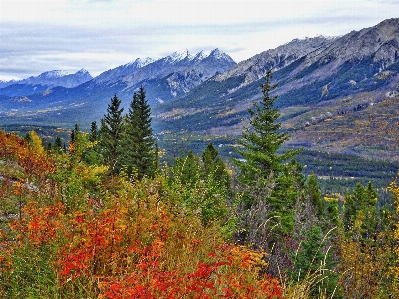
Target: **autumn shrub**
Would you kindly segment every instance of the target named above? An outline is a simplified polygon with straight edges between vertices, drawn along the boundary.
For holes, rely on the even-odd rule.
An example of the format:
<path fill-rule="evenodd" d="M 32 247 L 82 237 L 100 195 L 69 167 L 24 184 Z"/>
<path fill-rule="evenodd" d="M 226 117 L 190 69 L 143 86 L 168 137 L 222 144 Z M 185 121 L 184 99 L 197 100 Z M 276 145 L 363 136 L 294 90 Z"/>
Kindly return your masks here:
<path fill-rule="evenodd" d="M 7 230 L 0 230 L 0 296 L 6 298 L 280 298 L 282 290 L 277 279 L 262 274 L 265 253 L 254 251 L 242 246 L 230 245 L 223 236 L 220 221 L 209 222 L 204 224 L 201 213 L 196 213 L 179 198 L 179 193 L 171 190 L 163 177 L 132 182 L 121 176 L 108 177 L 101 166 L 94 167 L 86 165 L 75 156 L 72 162 L 68 154 L 49 156 L 43 153 L 35 171 L 28 167 L 23 167 L 37 189 L 29 191 L 26 186 L 2 185 L 2 195 L 14 198 L 16 205 L 21 198 L 19 216 L 5 219 L 9 224 Z M 1 156 L 25 166 L 22 153 L 29 155 L 29 145 L 12 135 L 0 137 L 6 139 L 0 148 Z"/>
<path fill-rule="evenodd" d="M 15 240 L 4 259 L 9 261 L 8 265 L 4 265 L 3 270 L 9 282 L 2 286 L 8 290 L 19 289 L 25 294 L 35 293 L 42 289 L 42 281 L 49 277 L 43 277 L 39 280 L 30 277 L 26 278 L 27 273 L 35 277 L 47 272 L 53 281 L 59 281 L 59 292 L 61 297 L 84 295 L 90 297 L 94 294 L 104 298 L 222 298 L 226 297 L 243 298 L 278 298 L 282 292 L 277 280 L 260 276 L 263 254 L 252 251 L 244 247 L 225 245 L 217 226 L 203 226 L 200 219 L 186 215 L 165 203 L 160 201 L 155 180 L 147 185 L 140 186 L 132 184 L 121 193 L 113 196 L 112 200 L 101 207 L 94 205 L 89 199 L 85 209 L 68 212 L 62 202 L 49 206 L 41 206 L 36 202 L 31 202 L 24 207 L 22 219 L 14 221 L 11 225 Z M 17 261 L 25 255 L 36 256 L 34 264 L 29 263 L 22 265 Z M 24 276 L 14 277 L 16 268 L 23 267 Z M 29 285 L 30 292 L 20 285 Z"/>
<path fill-rule="evenodd" d="M 15 161 L 24 171 L 26 179 L 34 179 L 39 180 L 45 178 L 49 172 L 53 171 L 55 166 L 53 160 L 48 158 L 46 154 L 42 151 L 34 147 L 29 145 L 27 142 L 16 135 L 8 133 L 0 132 L 0 159 L 9 160 Z"/>

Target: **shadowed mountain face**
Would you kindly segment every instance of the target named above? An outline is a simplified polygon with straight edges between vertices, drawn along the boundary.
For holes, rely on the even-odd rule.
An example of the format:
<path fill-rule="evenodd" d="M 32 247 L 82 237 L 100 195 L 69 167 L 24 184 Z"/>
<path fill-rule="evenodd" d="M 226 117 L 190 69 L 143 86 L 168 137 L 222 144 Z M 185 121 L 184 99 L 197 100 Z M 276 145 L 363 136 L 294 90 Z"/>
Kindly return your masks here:
<path fill-rule="evenodd" d="M 138 59 L 130 63 L 105 72 L 93 79 L 72 88 L 60 86 L 48 88 L 24 83 L 16 85 L 11 93 L 11 85 L 0 89 L 0 123 L 20 123 L 53 124 L 69 127 L 78 122 L 83 126 L 102 117 L 111 97 L 116 93 L 126 108 L 129 104 L 136 89 L 143 84 L 153 112 L 153 124 L 156 132 L 190 132 L 220 135 L 239 135 L 248 121 L 247 109 L 261 97 L 259 84 L 268 69 L 272 69 L 274 81 L 279 87 L 275 90 L 278 97 L 276 103 L 280 108 L 283 127 L 292 133 L 292 145 L 320 149 L 319 143 L 329 134 L 329 128 L 335 128 L 335 132 L 349 132 L 345 126 L 355 126 L 372 114 L 371 118 L 387 122 L 387 130 L 394 129 L 396 111 L 391 106 L 399 94 L 399 19 L 388 19 L 373 27 L 351 32 L 341 37 L 318 37 L 292 41 L 275 49 L 265 51 L 237 64 L 226 54 L 217 49 L 207 52 L 192 54 L 185 50 L 157 60 L 148 59 Z M 361 146 L 355 142 L 338 142 L 346 138 L 356 140 L 361 137 L 345 134 L 335 135 L 330 144 L 332 151 L 356 152 Z M 369 129 L 377 134 L 378 125 L 374 123 Z M 384 117 L 379 119 L 378 112 L 384 111 Z M 384 142 L 379 139 L 374 146 L 378 146 Z M 372 138 L 365 138 L 373 144 Z M 317 129 L 324 134 L 316 134 Z"/>

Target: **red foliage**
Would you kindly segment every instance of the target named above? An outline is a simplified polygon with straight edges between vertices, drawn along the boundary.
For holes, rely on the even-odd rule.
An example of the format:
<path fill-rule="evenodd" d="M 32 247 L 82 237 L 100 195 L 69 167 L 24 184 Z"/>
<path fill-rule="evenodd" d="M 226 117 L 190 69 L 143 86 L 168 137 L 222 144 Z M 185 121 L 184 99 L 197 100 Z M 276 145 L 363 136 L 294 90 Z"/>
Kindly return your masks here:
<path fill-rule="evenodd" d="M 16 135 L 2 132 L 0 130 L 0 158 L 11 159 L 15 160 L 26 172 L 27 175 L 33 175 L 38 178 L 42 178 L 55 169 L 55 163 L 44 154 L 35 153 L 27 144 L 24 139 L 22 139 Z"/>
<path fill-rule="evenodd" d="M 19 232 L 17 236 L 20 242 L 25 242 L 34 247 L 58 241 L 57 240 L 57 232 L 62 232 L 64 229 L 62 219 L 65 209 L 64 205 L 61 203 L 44 207 L 39 207 L 38 203 L 34 202 L 29 202 L 23 209 L 24 216 L 21 220 L 17 220 L 11 223 L 10 226 L 14 231 Z"/>
<path fill-rule="evenodd" d="M 195 271 L 186 273 L 183 269 L 178 269 L 174 271 L 163 271 L 158 263 L 149 262 L 145 258 L 135 272 L 123 277 L 116 277 L 103 279 L 100 285 L 102 292 L 101 298 L 110 298 L 114 299 L 127 298 L 191 298 L 200 299 L 223 298 L 264 298 L 269 299 L 282 297 L 282 289 L 277 280 L 265 275 L 262 279 L 250 281 L 246 281 L 247 277 L 243 272 L 238 275 L 228 271 L 228 267 L 233 266 L 233 261 L 246 256 L 247 250 L 236 246 L 224 246 L 217 249 L 217 253 L 212 253 L 209 261 L 205 263 L 201 262 L 198 263 Z"/>
<path fill-rule="evenodd" d="M 31 196 L 37 196 L 37 201 L 28 202 L 23 209 L 19 219 L 10 224 L 12 242 L 4 241 L 1 245 L 0 266 L 3 271 L 12 271 L 12 258 L 19 250 L 12 250 L 24 245 L 39 255 L 43 252 L 51 250 L 49 265 L 60 280 L 60 292 L 95 285 L 91 289 L 101 298 L 171 298 L 191 298 L 195 299 L 220 298 L 281 298 L 281 287 L 276 279 L 266 276 L 258 277 L 263 255 L 245 247 L 232 245 L 217 245 L 221 239 L 217 234 L 218 226 L 212 232 L 210 225 L 204 228 L 199 219 L 179 212 L 173 203 L 162 202 L 154 186 L 141 185 L 140 187 L 124 184 L 120 191 L 109 192 L 105 185 L 104 205 L 93 204 L 92 197 L 87 193 L 87 202 L 83 201 L 76 212 L 53 197 L 51 206 L 40 202 L 40 192 Z M 0 158 L 13 159 L 25 169 L 26 173 L 38 179 L 43 178 L 57 166 L 44 154 L 33 153 L 24 141 L 15 135 L 0 133 Z M 0 231 L 0 240 L 8 240 L 7 236 Z M 10 192 L 15 192 L 22 196 L 18 189 L 11 189 Z M 74 184 L 72 179 L 68 184 Z"/>
<path fill-rule="evenodd" d="M 67 214 L 63 203 L 42 207 L 33 202 L 25 206 L 22 220 L 15 220 L 10 227 L 18 233 L 17 244 L 28 244 L 33 248 L 50 245 L 57 250 L 54 266 L 61 280 L 61 287 L 81 277 L 91 278 L 96 281 L 99 298 L 189 298 L 200 299 L 223 298 L 282 298 L 282 289 L 277 280 L 268 276 L 256 277 L 262 255 L 242 246 L 226 245 L 218 246 L 212 251 L 207 253 L 190 268 L 179 264 L 165 266 L 168 258 L 172 255 L 171 248 L 174 243 L 170 236 L 173 225 L 173 216 L 159 209 L 145 215 L 139 212 L 145 208 L 146 204 L 139 205 L 133 217 L 128 208 L 117 202 L 112 206 L 101 211 L 78 211 Z M 193 239 L 185 241 L 188 245 L 186 253 L 196 255 L 201 249 L 202 240 Z"/>

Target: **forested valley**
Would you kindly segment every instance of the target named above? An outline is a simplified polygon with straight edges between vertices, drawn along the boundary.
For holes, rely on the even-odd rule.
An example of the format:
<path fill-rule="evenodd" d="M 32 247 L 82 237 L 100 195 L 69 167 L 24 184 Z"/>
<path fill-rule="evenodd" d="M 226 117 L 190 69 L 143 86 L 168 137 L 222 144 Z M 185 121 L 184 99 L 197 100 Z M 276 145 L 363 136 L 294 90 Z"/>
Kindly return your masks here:
<path fill-rule="evenodd" d="M 239 138 L 235 156 L 230 162 L 222 159 L 216 147 L 210 141 L 199 156 L 190 150 L 173 158 L 173 163 L 162 162 L 165 152 L 154 137 L 151 125 L 151 110 L 143 87 L 134 93 L 129 109 L 125 112 L 117 95 L 113 96 L 100 124 L 93 121 L 88 132 L 82 131 L 77 124 L 71 132 L 67 145 L 58 137 L 51 146 L 43 142 L 34 130 L 24 136 L 0 131 L 0 297 L 6 298 L 275 298 L 399 298 L 399 187 L 394 179 L 388 187 L 390 195 L 381 199 L 371 182 L 359 183 L 347 193 L 321 193 L 319 180 L 315 174 L 304 174 L 303 167 L 296 159 L 301 151 L 296 149 L 281 150 L 290 136 L 280 128 L 278 109 L 274 105 L 277 97 L 269 94 L 277 87 L 271 84 L 272 73 L 268 71 L 260 87 L 264 98 L 249 109 L 250 123 Z"/>

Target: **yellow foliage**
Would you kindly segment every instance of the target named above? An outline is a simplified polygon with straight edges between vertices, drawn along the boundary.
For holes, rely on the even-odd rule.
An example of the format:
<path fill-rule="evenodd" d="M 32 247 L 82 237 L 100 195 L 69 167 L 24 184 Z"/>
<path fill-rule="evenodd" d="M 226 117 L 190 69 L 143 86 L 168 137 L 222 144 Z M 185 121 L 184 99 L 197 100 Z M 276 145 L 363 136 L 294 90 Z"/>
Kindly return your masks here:
<path fill-rule="evenodd" d="M 338 201 L 338 199 L 333 197 L 324 196 L 324 200 L 328 202 L 329 201 Z"/>
<path fill-rule="evenodd" d="M 32 147 L 36 153 L 41 154 L 45 153 L 44 152 L 44 149 L 41 138 L 40 138 L 34 130 L 33 129 L 30 133 L 30 134 L 32 141 Z"/>
<path fill-rule="evenodd" d="M 91 184 L 97 184 L 101 182 L 101 181 L 107 173 L 108 171 L 108 166 L 102 165 L 90 165 L 88 166 L 82 163 L 79 163 L 79 164 L 75 166 L 75 170 L 83 180 L 86 184 L 90 185 Z"/>

